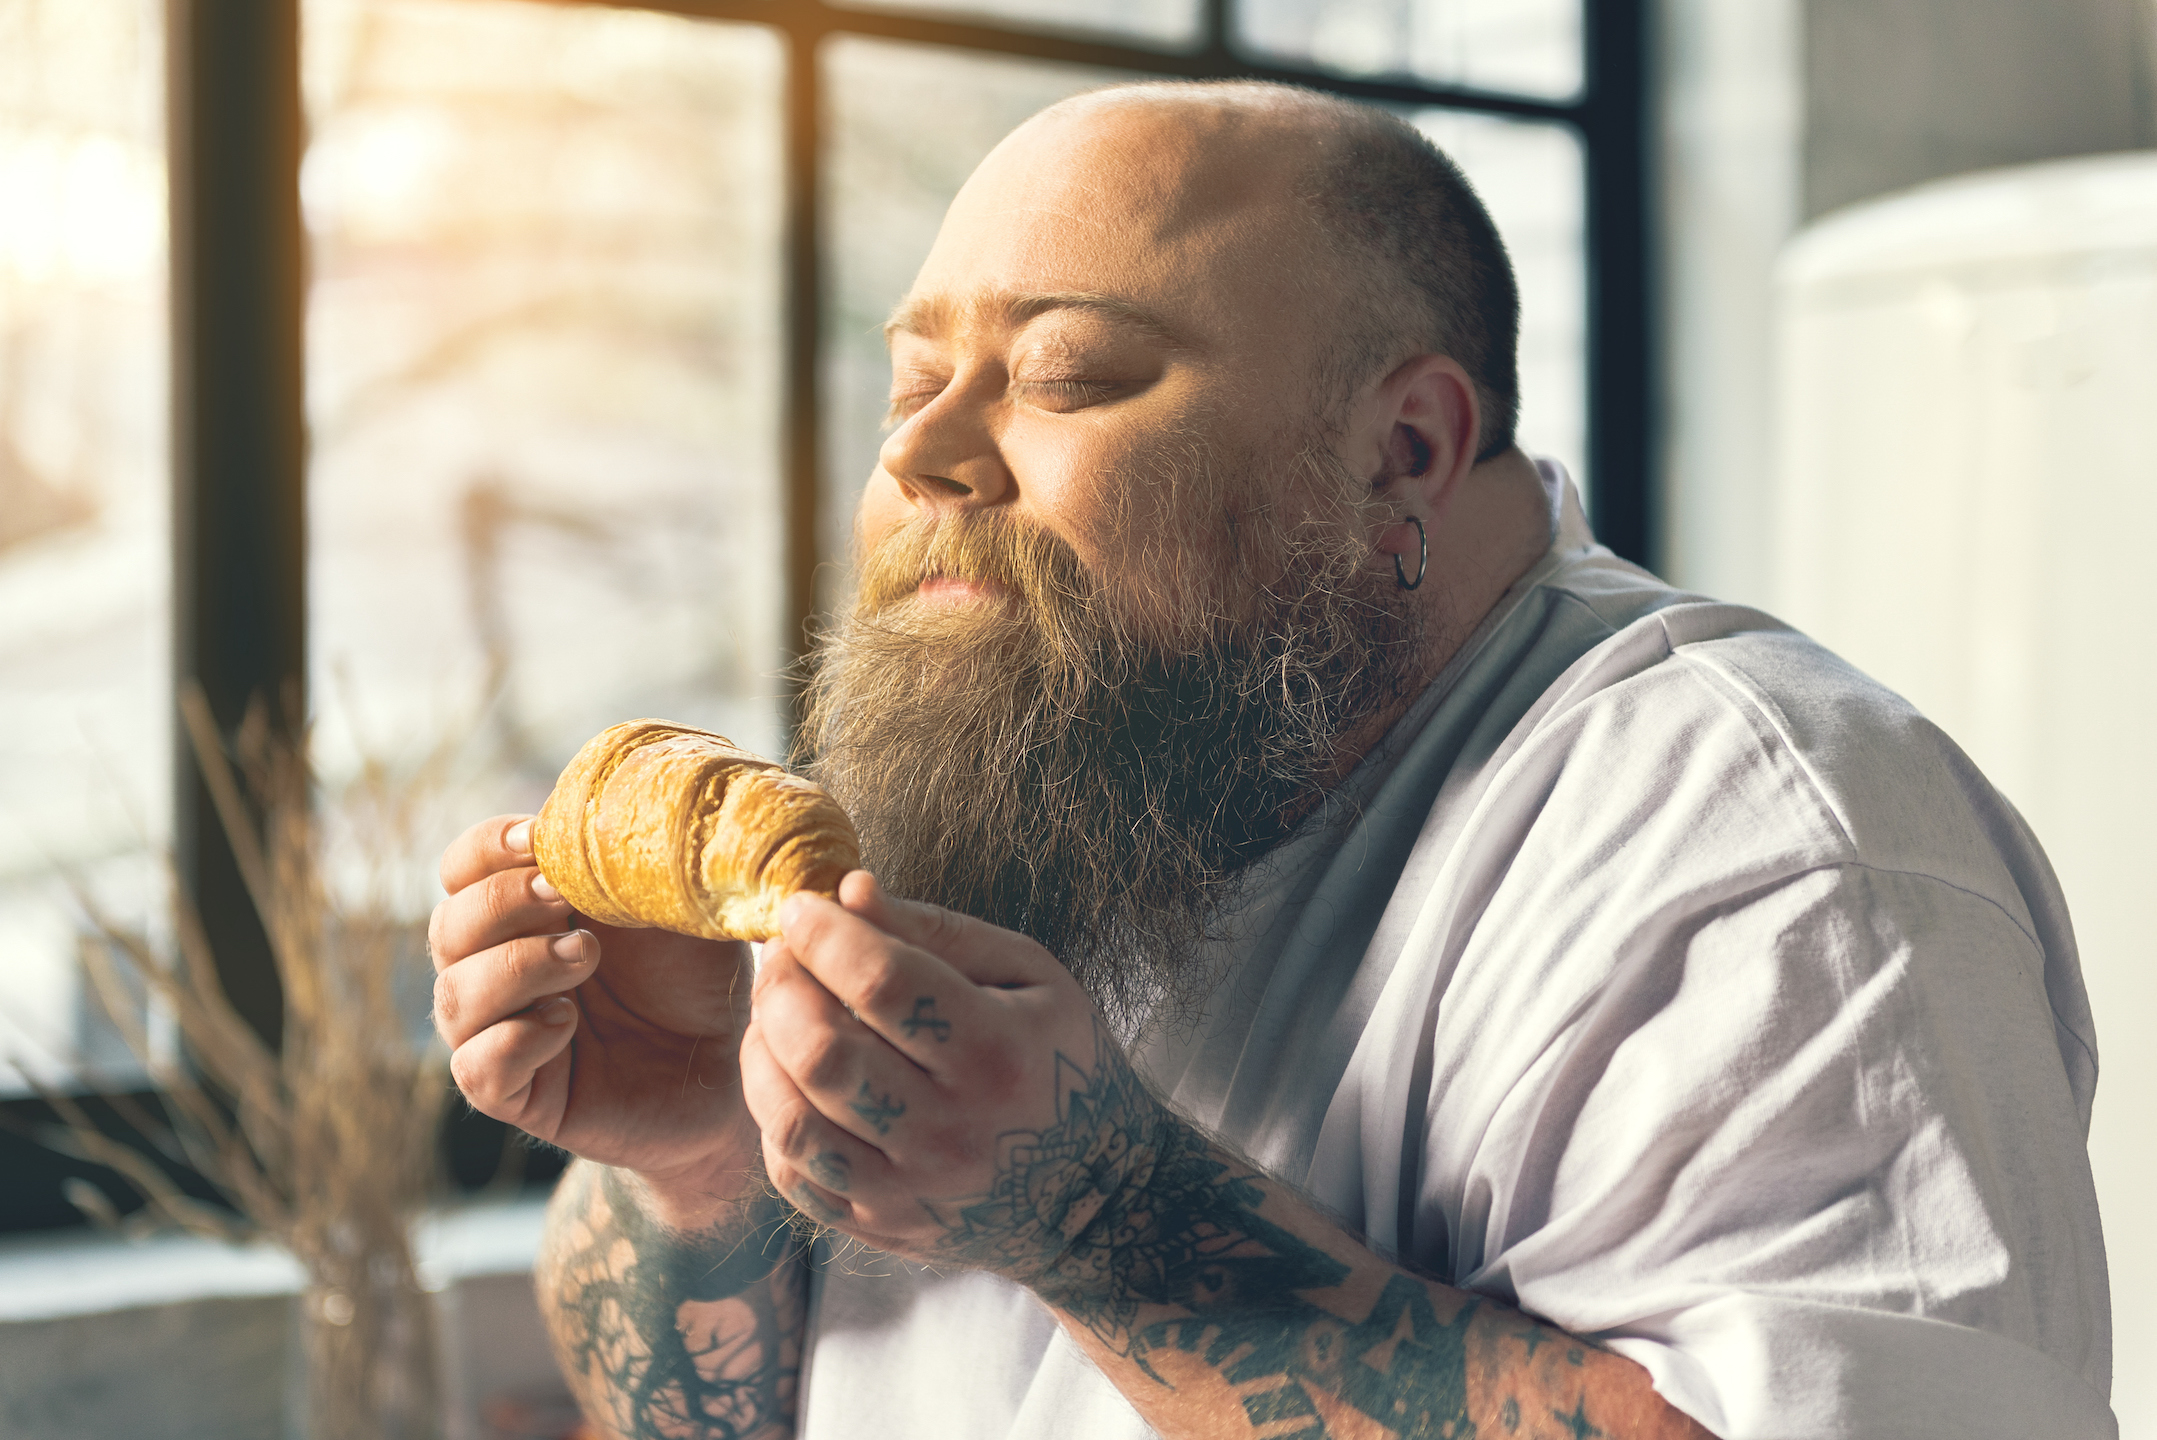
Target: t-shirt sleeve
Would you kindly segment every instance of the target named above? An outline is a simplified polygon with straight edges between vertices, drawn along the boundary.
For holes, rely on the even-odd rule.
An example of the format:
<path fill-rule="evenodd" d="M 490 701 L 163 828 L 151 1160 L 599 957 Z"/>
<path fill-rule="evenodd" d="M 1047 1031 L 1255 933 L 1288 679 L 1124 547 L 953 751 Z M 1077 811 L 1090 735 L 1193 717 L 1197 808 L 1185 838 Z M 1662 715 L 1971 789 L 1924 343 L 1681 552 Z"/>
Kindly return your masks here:
<path fill-rule="evenodd" d="M 1435 1092 L 1428 1109 L 1425 1207 L 1443 1214 L 1458 1284 L 1509 1300 L 1643 1363 L 1663 1395 L 1723 1437 L 2113 1435 L 2103 1255 L 2081 1125 L 2057 1047 L 2037 942 L 1996 903 L 1935 878 L 1848 862 L 1805 871 L 1664 929 L 1652 952 L 1624 956 L 1578 996 L 1544 996 L 1542 1012 L 1558 1017 L 1523 1050 L 1495 1104 Z"/>

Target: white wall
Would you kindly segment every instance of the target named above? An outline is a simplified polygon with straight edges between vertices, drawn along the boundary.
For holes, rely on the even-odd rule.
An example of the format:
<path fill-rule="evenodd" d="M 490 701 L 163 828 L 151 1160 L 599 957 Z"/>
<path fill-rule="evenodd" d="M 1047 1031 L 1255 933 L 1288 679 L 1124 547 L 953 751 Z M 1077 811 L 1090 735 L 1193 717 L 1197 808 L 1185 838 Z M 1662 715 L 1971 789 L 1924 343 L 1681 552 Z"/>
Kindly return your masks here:
<path fill-rule="evenodd" d="M 1664 220 L 1663 573 L 1679 584 L 1736 601 L 1765 604 L 1773 592 L 1769 473 L 1773 446 L 1770 276 L 1777 252 L 1799 227 L 1839 207 L 1942 176 L 2041 159 L 2157 145 L 2157 0 L 1660 0 L 1660 186 Z"/>
<path fill-rule="evenodd" d="M 2148 1107 L 2157 1096 L 2157 1053 L 2142 1039 L 2157 1026 L 2157 938 L 2143 901 L 2157 865 L 2156 635 L 2146 621 L 2150 539 L 2157 534 L 2157 150 L 2025 167 L 1948 181 L 1844 212 L 1811 230 L 1788 251 L 1778 307 L 1783 445 L 1777 492 L 1778 612 L 1904 695 L 1955 738 L 2027 819 L 2050 855 L 2070 905 L 2096 1024 L 2101 1073 L 2089 1143 L 2113 1281 L 2115 1406 L 2126 1437 L 2157 1436 L 2157 1205 L 2157 1162 Z"/>
<path fill-rule="evenodd" d="M 1777 253 L 1799 224 L 1803 97 L 1800 46 L 1801 0 L 1663 0 L 1661 199 L 1665 216 L 1664 319 L 1668 378 L 1665 389 L 1664 573 L 1676 583 L 1730 600 L 1765 605 L 1772 594 L 1769 472 L 1771 463 L 1771 277 Z"/>
<path fill-rule="evenodd" d="M 1932 179 L 1987 168 L 2157 144 L 2157 112 L 2151 109 L 2150 0 L 1804 0 L 1805 138 L 1803 209 L 1807 218 Z"/>

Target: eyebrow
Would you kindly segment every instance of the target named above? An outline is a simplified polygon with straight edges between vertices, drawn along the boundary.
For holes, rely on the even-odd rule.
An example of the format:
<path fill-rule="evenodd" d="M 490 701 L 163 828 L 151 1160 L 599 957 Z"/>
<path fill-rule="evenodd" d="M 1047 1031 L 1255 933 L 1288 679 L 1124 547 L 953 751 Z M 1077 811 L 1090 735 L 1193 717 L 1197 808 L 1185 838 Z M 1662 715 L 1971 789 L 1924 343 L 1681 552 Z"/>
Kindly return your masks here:
<path fill-rule="evenodd" d="M 1170 346 L 1185 347 L 1190 343 L 1175 327 L 1153 312 L 1120 297 L 1092 292 L 1057 292 L 1023 293 L 1001 292 L 971 307 L 998 313 L 1012 324 L 1023 324 L 1042 315 L 1061 310 L 1083 310 L 1119 324 L 1146 331 Z M 949 302 L 933 297 L 908 297 L 895 308 L 883 329 L 887 343 L 899 333 L 931 336 L 947 322 L 954 307 Z"/>

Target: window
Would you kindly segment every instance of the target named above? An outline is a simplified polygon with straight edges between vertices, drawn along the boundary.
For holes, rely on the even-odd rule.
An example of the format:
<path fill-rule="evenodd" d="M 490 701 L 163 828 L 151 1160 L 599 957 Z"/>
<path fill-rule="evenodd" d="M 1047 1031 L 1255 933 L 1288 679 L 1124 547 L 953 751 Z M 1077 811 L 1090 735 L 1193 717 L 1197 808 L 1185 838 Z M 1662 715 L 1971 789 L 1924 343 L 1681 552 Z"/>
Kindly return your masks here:
<path fill-rule="evenodd" d="M 872 461 L 887 376 L 878 325 L 925 253 L 945 204 L 978 158 L 1026 114 L 1072 91 L 1119 78 L 1245 75 L 1299 82 L 1397 109 L 1454 153 L 1490 203 L 1523 277 L 1523 443 L 1563 459 L 1583 481 L 1599 532 L 1623 554 L 1652 559 L 1641 0 L 653 0 L 641 6 L 569 0 L 0 1 L 0 179 L 11 202 L 0 217 L 0 755 L 1 1061 L 46 1035 L 53 1065 L 88 1033 L 71 973 L 76 921 L 52 871 L 69 866 L 119 907 L 149 912 L 154 852 L 168 840 L 226 955 L 228 986 L 258 1025 L 275 1028 L 275 984 L 190 761 L 171 762 L 174 684 L 198 680 L 227 724 L 253 695 L 304 679 L 326 764 L 472 737 L 444 823 L 534 803 L 583 737 L 627 713 L 668 713 L 777 750 L 790 702 L 785 676 Z M 168 331 L 164 183 L 169 155 L 173 233 Z"/>
<path fill-rule="evenodd" d="M 59 1084 L 84 1060 L 121 1084 L 131 1077 L 124 1047 L 85 1022 L 92 1008 L 76 980 L 74 907 L 52 876 L 63 869 L 124 918 L 141 919 L 153 888 L 152 852 L 167 838 L 168 574 L 166 269 L 161 6 L 154 0 L 0 0 L 0 363 L 0 977 L 0 1093 L 20 1092 L 31 1078 Z"/>
<path fill-rule="evenodd" d="M 655 714 L 706 725 L 770 754 L 783 747 L 779 394 L 781 43 L 769 29 L 633 11 L 482 0 L 308 0 L 301 14 L 310 141 L 300 176 L 311 262 L 308 314 L 308 652 L 322 761 L 333 768 L 382 743 L 425 746 L 463 729 L 477 732 L 462 787 L 480 810 L 537 807 L 564 761 L 587 736 L 628 715 Z"/>

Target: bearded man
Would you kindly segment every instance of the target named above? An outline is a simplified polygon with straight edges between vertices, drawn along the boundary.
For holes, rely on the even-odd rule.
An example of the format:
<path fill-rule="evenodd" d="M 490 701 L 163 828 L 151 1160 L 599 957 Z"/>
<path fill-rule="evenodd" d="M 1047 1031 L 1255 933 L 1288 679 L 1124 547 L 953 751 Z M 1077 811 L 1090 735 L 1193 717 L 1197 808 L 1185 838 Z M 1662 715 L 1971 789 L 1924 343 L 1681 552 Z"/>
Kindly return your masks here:
<path fill-rule="evenodd" d="M 1764 615 L 1677 593 L 1595 545 L 1564 475 L 1513 444 L 1515 296 L 1501 244 L 1460 175 L 1409 128 L 1374 112 L 1279 86 L 1121 86 L 1057 105 L 1014 132 L 967 182 L 891 331 L 894 424 L 858 514 L 859 601 L 816 658 L 803 757 L 857 819 L 867 862 L 831 900 L 796 895 L 764 951 L 582 922 L 532 867 L 526 818 L 483 821 L 450 849 L 434 928 L 438 1022 L 471 1103 L 579 1156 L 554 1200 L 537 1284 L 568 1378 L 603 1431 L 624 1436 L 1732 1436 L 2111 1433 L 2105 1271 L 2083 1139 L 2095 1074 L 2092 1033 L 2062 899 L 2032 837 L 1955 748 L 1902 703 Z"/>

